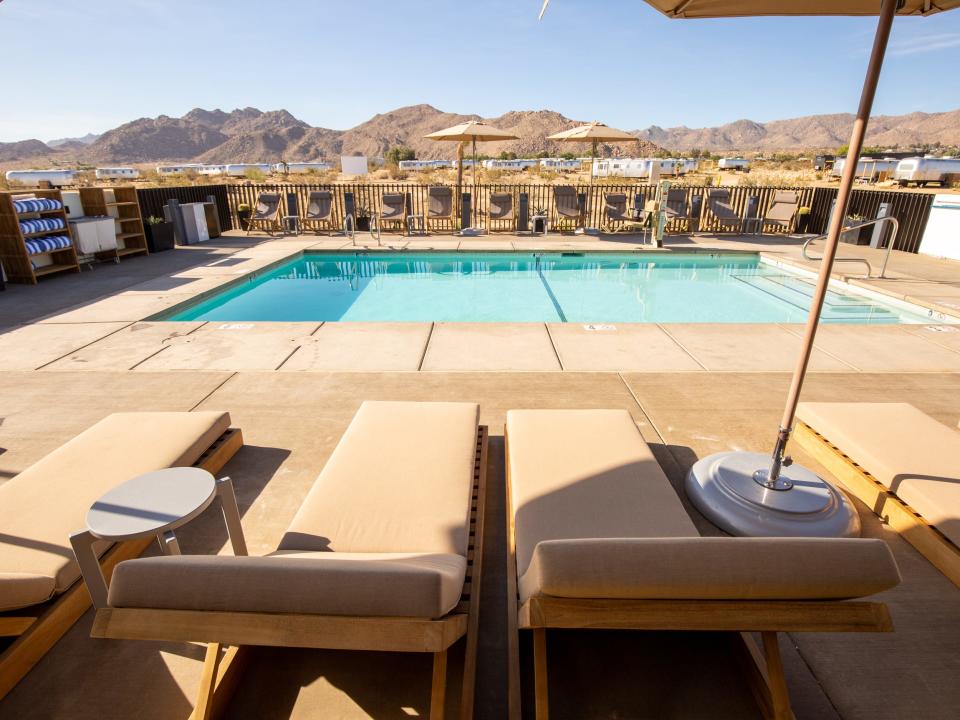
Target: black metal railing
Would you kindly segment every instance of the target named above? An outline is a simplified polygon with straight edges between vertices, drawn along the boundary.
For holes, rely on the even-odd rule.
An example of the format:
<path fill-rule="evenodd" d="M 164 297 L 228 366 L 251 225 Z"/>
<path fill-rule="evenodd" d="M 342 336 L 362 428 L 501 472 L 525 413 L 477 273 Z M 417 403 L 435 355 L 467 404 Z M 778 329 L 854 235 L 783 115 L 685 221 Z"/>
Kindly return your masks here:
<path fill-rule="evenodd" d="M 221 230 L 228 230 L 240 226 L 232 221 L 235 214 L 228 195 L 228 185 L 199 185 L 195 186 L 185 186 L 146 188 L 137 188 L 137 195 L 141 213 L 144 220 L 152 215 L 163 218 L 163 208 L 169 200 L 175 199 L 182 203 L 206 202 L 208 196 L 213 195 L 216 201 Z"/>

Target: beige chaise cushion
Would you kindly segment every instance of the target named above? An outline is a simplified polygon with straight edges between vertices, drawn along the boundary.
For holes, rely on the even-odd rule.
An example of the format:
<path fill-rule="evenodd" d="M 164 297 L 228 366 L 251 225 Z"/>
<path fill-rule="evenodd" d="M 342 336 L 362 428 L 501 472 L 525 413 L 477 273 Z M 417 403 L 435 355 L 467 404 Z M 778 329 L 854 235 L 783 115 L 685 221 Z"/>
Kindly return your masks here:
<path fill-rule="evenodd" d="M 960 544 L 960 433 L 938 422 L 911 405 L 904 403 L 827 403 L 811 402 L 799 404 L 797 417 L 820 434 L 890 490 L 955 543 Z"/>
<path fill-rule="evenodd" d="M 306 551 L 448 553 L 466 556 L 479 411 L 476 403 L 365 402 L 359 409 L 283 537 L 278 549 Z"/>
<path fill-rule="evenodd" d="M 113 486 L 142 473 L 173 466 L 190 466 L 229 427 L 230 419 L 226 412 L 145 412 L 111 414 L 0 487 L 0 610 L 24 607 L 44 601 L 72 585 L 80 576 L 68 538 L 71 533 L 84 529 L 86 515 L 92 503 Z M 103 551 L 109 546 L 105 542 L 98 550 Z"/>
<path fill-rule="evenodd" d="M 547 540 L 580 538 L 657 537 L 698 536 L 697 531 L 628 412 L 621 410 L 511 410 L 507 416 L 507 452 L 515 527 L 518 578 L 526 572 L 537 544 Z"/>
<path fill-rule="evenodd" d="M 378 616 L 441 617 L 457 605 L 462 592 L 466 561 L 464 557 L 454 554 L 388 554 L 384 553 L 283 552 L 265 557 L 195 556 L 145 558 L 117 565 L 109 591 L 109 605 L 116 607 L 139 607 L 164 609 Z"/>
<path fill-rule="evenodd" d="M 538 595 L 572 598 L 750 600 L 844 599 L 867 596 L 896 586 L 901 577 L 887 544 L 878 539 L 770 538 L 691 537 L 687 538 L 648 538 L 548 541 L 537 544 L 530 566 L 519 583 L 521 602 Z"/>

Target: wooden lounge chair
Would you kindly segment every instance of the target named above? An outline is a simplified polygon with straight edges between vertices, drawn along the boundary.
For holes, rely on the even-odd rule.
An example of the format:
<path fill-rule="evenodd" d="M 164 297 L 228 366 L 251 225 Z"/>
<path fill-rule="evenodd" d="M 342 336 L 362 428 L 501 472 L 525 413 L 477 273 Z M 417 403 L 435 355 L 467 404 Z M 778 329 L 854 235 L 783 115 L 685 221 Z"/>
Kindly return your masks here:
<path fill-rule="evenodd" d="M 453 189 L 445 186 L 430 186 L 428 190 L 428 199 L 426 221 L 426 228 L 428 232 L 432 229 L 454 229 L 456 216 L 453 198 Z"/>
<path fill-rule="evenodd" d="M 513 194 L 508 192 L 493 192 L 489 194 L 486 224 L 488 232 L 503 231 L 515 232 L 517 228 L 517 218 L 515 198 Z"/>
<path fill-rule="evenodd" d="M 778 632 L 891 631 L 892 625 L 884 603 L 853 600 L 894 587 L 901 579 L 888 545 L 877 539 L 774 538 L 701 537 L 628 412 L 620 410 L 510 410 L 506 422 L 506 508 L 508 545 L 509 703 L 511 719 L 520 717 L 518 629 L 533 632 L 536 718 L 548 717 L 547 632 L 549 628 L 619 629 L 727 632 L 752 663 L 749 675 L 765 715 L 778 720 L 792 718 L 777 640 Z M 763 657 L 754 645 L 747 632 L 761 632 Z"/>
<path fill-rule="evenodd" d="M 472 717 L 481 571 L 487 437 L 486 428 L 478 425 L 478 405 L 469 403 L 365 402 L 359 409 L 275 551 L 264 557 L 208 556 L 170 556 L 127 561 L 115 567 L 105 606 L 98 608 L 92 632 L 94 637 L 209 643 L 195 717 L 207 717 L 223 709 L 249 645 L 432 653 L 433 665 L 430 718 L 443 717 L 448 648 L 465 635 L 466 644 L 460 718 Z"/>
<path fill-rule="evenodd" d="M 673 188 L 668 191 L 665 211 L 668 223 L 686 223 L 685 229 L 689 230 L 690 216 L 690 210 L 687 198 L 687 191 L 682 188 Z"/>
<path fill-rule="evenodd" d="M 793 191 L 780 191 L 775 192 L 770 206 L 764 215 L 761 225 L 761 229 L 771 225 L 788 233 L 793 231 L 794 223 L 799 207 L 799 195 Z"/>
<path fill-rule="evenodd" d="M 585 225 L 585 214 L 580 205 L 576 188 L 572 186 L 555 186 L 553 190 L 554 200 L 552 226 L 560 230 L 574 230 Z"/>
<path fill-rule="evenodd" d="M 720 231 L 727 230 L 735 232 L 742 232 L 743 220 L 732 208 L 729 190 L 721 189 L 713 189 L 708 191 L 707 202 L 707 215 L 712 218 L 712 224 L 717 227 Z"/>
<path fill-rule="evenodd" d="M 256 205 L 248 222 L 247 236 L 255 229 L 260 228 L 272 236 L 274 232 L 282 232 L 282 226 L 280 218 L 281 208 L 281 198 L 280 193 L 272 192 L 261 192 L 258 197 Z"/>
<path fill-rule="evenodd" d="M 604 193 L 604 228 L 606 232 L 616 233 L 622 229 L 628 230 L 640 228 L 644 217 L 640 216 L 628 206 L 628 199 L 626 193 Z"/>
<path fill-rule="evenodd" d="M 316 234 L 322 229 L 326 229 L 331 236 L 339 227 L 335 216 L 332 192 L 327 190 L 310 191 L 305 215 L 301 219 L 301 223 L 304 229 L 313 229 Z"/>
<path fill-rule="evenodd" d="M 804 450 L 825 467 L 848 489 L 897 531 L 956 585 L 960 587 L 960 432 L 938 422 L 907 403 L 809 403 L 798 405 L 795 440 Z"/>
<path fill-rule="evenodd" d="M 375 224 L 377 238 L 384 225 L 397 225 L 402 233 L 407 234 L 407 226 L 408 206 L 405 195 L 401 193 L 383 193 L 381 201 L 381 208 L 379 213 L 371 219 Z"/>
<path fill-rule="evenodd" d="M 108 489 L 139 474 L 174 466 L 195 466 L 216 473 L 243 444 L 241 430 L 230 427 L 230 416 L 223 412 L 146 412 L 112 414 L 0 486 L 0 636 L 16 638 L 0 653 L 0 698 L 7 694 L 90 606 L 90 598 L 82 583 L 68 537 L 83 525 L 90 506 Z M 107 573 L 120 561 L 138 556 L 151 541 L 147 540 L 118 544 L 100 543 L 101 563 Z"/>

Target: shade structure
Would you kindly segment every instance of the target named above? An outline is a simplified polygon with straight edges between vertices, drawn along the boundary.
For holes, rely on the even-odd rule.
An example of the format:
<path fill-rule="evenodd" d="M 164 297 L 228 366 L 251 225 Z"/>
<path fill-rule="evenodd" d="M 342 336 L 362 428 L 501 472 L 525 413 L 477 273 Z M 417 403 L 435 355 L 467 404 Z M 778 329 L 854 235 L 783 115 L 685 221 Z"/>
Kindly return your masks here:
<path fill-rule="evenodd" d="M 517 136 L 480 121 L 471 120 L 448 128 L 427 134 L 423 138 L 438 141 L 455 141 L 461 143 L 458 149 L 458 175 L 457 184 L 459 197 L 459 189 L 462 183 L 462 142 L 472 142 L 473 168 L 474 185 L 476 183 L 477 174 L 476 142 L 512 140 L 519 139 Z M 458 196 L 457 204 L 460 205 Z"/>
<path fill-rule="evenodd" d="M 960 7 L 960 0 L 646 0 L 649 5 L 671 18 L 684 19 L 759 16 L 813 16 L 818 15 L 879 16 L 878 23 L 834 209 L 799 356 L 769 463 L 763 467 L 764 456 L 752 453 L 721 453 L 703 458 L 691 469 L 686 482 L 687 492 L 694 504 L 720 527 L 734 534 L 797 535 L 844 535 L 858 533 L 855 511 L 848 501 L 840 508 L 835 504 L 846 499 L 811 471 L 793 465 L 786 451 L 793 427 L 795 412 L 807 370 L 843 223 L 846 216 L 855 174 L 894 17 L 898 15 L 930 15 Z M 845 514 L 850 522 L 842 522 Z"/>

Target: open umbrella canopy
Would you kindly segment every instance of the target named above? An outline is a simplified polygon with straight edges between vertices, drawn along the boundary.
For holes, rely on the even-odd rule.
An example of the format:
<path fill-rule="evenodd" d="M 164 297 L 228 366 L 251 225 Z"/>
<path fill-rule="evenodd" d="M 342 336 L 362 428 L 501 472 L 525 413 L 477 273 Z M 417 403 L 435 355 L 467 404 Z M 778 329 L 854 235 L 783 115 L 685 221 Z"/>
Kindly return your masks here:
<path fill-rule="evenodd" d="M 874 16 L 879 14 L 881 5 L 878 0 L 646 0 L 649 5 L 671 18 L 707 18 L 765 16 L 825 16 L 829 15 L 850 16 Z M 896 13 L 902 15 L 926 15 L 959 7 L 960 0 L 904 0 Z"/>
<path fill-rule="evenodd" d="M 638 141 L 637 137 L 628 133 L 608 126 L 596 121 L 547 136 L 547 139 L 564 142 L 607 142 Z"/>
<path fill-rule="evenodd" d="M 520 139 L 516 136 L 480 121 L 469 121 L 425 135 L 423 138 L 440 141 L 474 141 L 478 142 L 511 140 Z"/>

